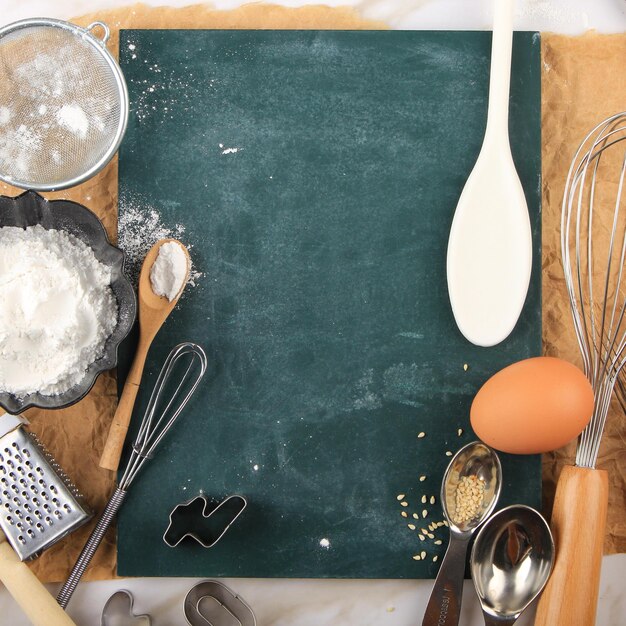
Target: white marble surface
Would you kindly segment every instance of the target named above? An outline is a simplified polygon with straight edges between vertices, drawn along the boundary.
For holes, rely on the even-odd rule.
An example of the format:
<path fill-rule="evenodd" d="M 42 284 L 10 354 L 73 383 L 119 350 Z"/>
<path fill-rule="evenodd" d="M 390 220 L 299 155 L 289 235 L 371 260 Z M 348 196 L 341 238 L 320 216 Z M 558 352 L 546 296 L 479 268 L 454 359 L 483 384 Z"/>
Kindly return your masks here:
<path fill-rule="evenodd" d="M 431 581 L 368 581 L 266 580 L 240 579 L 226 582 L 244 597 L 253 608 L 260 626 L 413 626 L 420 623 L 431 585 Z M 149 612 L 153 619 L 153 626 L 172 626 L 186 623 L 181 610 L 185 593 L 196 583 L 195 579 L 131 579 L 80 584 L 68 611 L 79 626 L 94 626 L 100 623 L 100 614 L 105 601 L 116 589 L 125 588 L 134 592 L 137 612 Z M 328 5 L 353 5 L 369 17 L 385 20 L 397 29 L 487 29 L 490 24 L 492 0 L 327 0 Z M 574 34 L 593 28 L 603 32 L 626 32 L 626 0 L 518 0 L 515 27 L 522 30 L 546 30 Z M 42 16 L 65 18 L 100 9 L 130 4 L 133 0 L 0 0 L 0 25 L 27 17 Z M 626 555 L 604 557 L 597 626 L 624 626 L 626 622 Z M 5 590 L 0 588 L 0 624 L 8 626 L 25 626 L 29 624 Z M 466 581 L 461 626 L 478 626 L 482 623 L 478 603 L 470 582 Z M 180 6 L 189 4 L 191 0 L 144 0 L 147 4 Z M 217 0 L 214 4 L 219 8 L 232 8 L 242 3 L 237 0 Z M 273 0 L 288 7 L 307 4 L 306 0 Z M 519 626 L 532 625 L 532 610 L 518 621 Z"/>

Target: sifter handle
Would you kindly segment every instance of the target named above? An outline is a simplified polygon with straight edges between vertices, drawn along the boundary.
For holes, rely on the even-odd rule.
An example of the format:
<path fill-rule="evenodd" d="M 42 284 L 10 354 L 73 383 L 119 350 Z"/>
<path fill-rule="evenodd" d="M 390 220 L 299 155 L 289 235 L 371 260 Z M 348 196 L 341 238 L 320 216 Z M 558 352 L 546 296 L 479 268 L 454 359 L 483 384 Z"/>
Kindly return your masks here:
<path fill-rule="evenodd" d="M 25 563 L 21 562 L 2 532 L 0 532 L 0 579 L 34 626 L 77 626 L 57 603 L 54 598 L 47 590 Z"/>
<path fill-rule="evenodd" d="M 608 501 L 608 475 L 606 471 L 567 465 L 562 471 L 557 484 L 553 512 L 550 526 L 555 539 L 556 555 L 554 569 L 539 602 L 534 626 L 594 626 L 595 621 Z"/>

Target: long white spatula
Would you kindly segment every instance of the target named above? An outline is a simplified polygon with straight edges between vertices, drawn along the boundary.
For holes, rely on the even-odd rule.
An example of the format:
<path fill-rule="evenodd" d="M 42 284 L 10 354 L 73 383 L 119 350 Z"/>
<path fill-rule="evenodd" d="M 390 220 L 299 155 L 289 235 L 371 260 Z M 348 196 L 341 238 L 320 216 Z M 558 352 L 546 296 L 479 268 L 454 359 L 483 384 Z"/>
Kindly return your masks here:
<path fill-rule="evenodd" d="M 495 0 L 487 127 L 481 151 L 459 199 L 451 228 L 447 256 L 447 275 L 449 294 L 454 316 L 460 331 L 471 342 L 480 346 L 492 346 L 504 340 L 515 327 L 525 301 L 531 274 L 532 248 L 531 230 L 526 199 L 511 154 L 508 130 L 508 110 L 511 62 L 513 10 L 514 0 Z"/>

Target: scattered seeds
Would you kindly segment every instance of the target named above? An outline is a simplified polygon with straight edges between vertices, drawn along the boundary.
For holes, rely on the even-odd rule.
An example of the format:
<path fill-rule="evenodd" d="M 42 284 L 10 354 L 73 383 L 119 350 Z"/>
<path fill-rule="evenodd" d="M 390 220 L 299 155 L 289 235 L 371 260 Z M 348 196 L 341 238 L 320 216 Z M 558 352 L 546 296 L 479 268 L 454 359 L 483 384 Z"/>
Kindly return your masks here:
<path fill-rule="evenodd" d="M 421 475 L 419 478 L 420 482 L 422 482 L 426 480 L 426 476 L 425 475 Z"/>
<path fill-rule="evenodd" d="M 428 514 L 428 511 L 425 509 L 423 509 L 422 512 L 422 518 L 426 518 Z"/>
<path fill-rule="evenodd" d="M 431 533 L 427 533 L 427 537 L 430 539 L 434 539 L 435 535 Z"/>
<path fill-rule="evenodd" d="M 419 539 L 422 541 L 426 540 L 425 539 L 425 536 L 421 534 L 418 534 Z"/>
<path fill-rule="evenodd" d="M 435 543 L 435 545 L 442 545 L 442 540 L 437 540 L 433 543 Z"/>
<path fill-rule="evenodd" d="M 422 431 L 418 434 L 418 438 L 424 438 L 426 435 L 426 433 Z"/>
<path fill-rule="evenodd" d="M 433 531 L 435 529 L 435 525 L 431 523 L 431 524 L 428 525 L 428 529 L 429 531 Z"/>
<path fill-rule="evenodd" d="M 421 501 L 422 503 L 426 503 L 427 500 L 426 495 L 423 495 Z"/>
<path fill-rule="evenodd" d="M 469 367 L 467 363 L 466 362 L 463 366 L 464 371 L 467 371 Z"/>
<path fill-rule="evenodd" d="M 459 428 L 457 432 L 457 433 L 459 437 L 462 436 L 463 432 L 463 429 L 461 428 Z"/>
<path fill-rule="evenodd" d="M 435 555 L 432 560 L 434 562 L 436 562 L 438 560 L 438 556 L 436 555 Z"/>
<path fill-rule="evenodd" d="M 423 559 L 427 558 L 426 557 L 426 551 L 421 551 L 420 556 Z"/>
<path fill-rule="evenodd" d="M 406 511 L 402 511 L 401 514 L 402 517 L 407 518 L 408 516 L 407 512 Z"/>
<path fill-rule="evenodd" d="M 405 494 L 400 494 L 397 496 L 397 500 L 400 501 L 404 500 L 405 496 Z"/>
<path fill-rule="evenodd" d="M 428 533 L 429 532 L 422 528 L 420 529 L 422 533 L 422 534 L 427 535 Z"/>
<path fill-rule="evenodd" d="M 419 515 L 417 513 L 413 513 L 412 516 L 415 519 L 419 519 Z"/>
<path fill-rule="evenodd" d="M 435 496 L 431 496 L 430 499 L 430 504 L 435 504 L 436 498 L 435 500 Z"/>
<path fill-rule="evenodd" d="M 450 451 L 446 451 L 445 455 L 446 453 L 446 457 L 447 456 L 449 457 L 453 455 L 454 454 Z"/>
<path fill-rule="evenodd" d="M 403 501 L 399 503 L 402 505 L 400 506 L 406 507 L 408 506 L 408 502 L 407 501 Z"/>
<path fill-rule="evenodd" d="M 409 523 L 408 526 L 409 529 L 412 530 L 416 530 L 416 526 L 413 524 Z"/>
<path fill-rule="evenodd" d="M 421 560 L 421 556 L 419 555 L 415 555 L 411 558 L 418 561 Z"/>

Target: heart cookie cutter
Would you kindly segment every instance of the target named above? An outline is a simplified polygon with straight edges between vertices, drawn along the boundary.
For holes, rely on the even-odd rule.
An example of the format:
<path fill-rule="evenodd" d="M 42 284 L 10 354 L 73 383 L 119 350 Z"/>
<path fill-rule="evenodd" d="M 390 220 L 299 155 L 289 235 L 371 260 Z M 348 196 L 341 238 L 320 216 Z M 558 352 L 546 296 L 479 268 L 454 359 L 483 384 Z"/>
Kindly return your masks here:
<path fill-rule="evenodd" d="M 251 608 L 240 596 L 218 581 L 210 580 L 199 583 L 190 590 L 184 600 L 184 613 L 189 626 L 256 626 L 256 618 Z"/>
<path fill-rule="evenodd" d="M 110 597 L 103 608 L 101 620 L 101 626 L 151 626 L 151 619 L 149 615 L 145 614 L 135 615 L 133 611 L 134 598 L 130 591 L 124 590 L 119 590 Z"/>
<path fill-rule="evenodd" d="M 243 496 L 237 495 L 229 496 L 219 503 L 211 502 L 203 493 L 192 499 L 176 505 L 169 515 L 169 523 L 162 540 L 170 547 L 176 547 L 187 537 L 191 537 L 206 549 L 215 545 L 224 535 L 230 527 L 246 508 L 247 502 Z"/>

